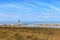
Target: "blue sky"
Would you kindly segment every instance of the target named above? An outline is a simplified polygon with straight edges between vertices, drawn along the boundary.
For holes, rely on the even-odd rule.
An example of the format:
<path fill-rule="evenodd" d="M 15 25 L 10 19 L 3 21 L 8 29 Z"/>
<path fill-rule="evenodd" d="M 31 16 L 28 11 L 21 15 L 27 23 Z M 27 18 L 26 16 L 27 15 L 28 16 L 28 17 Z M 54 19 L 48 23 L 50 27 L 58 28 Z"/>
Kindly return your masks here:
<path fill-rule="evenodd" d="M 0 0 L 0 21 L 15 21 L 19 20 L 24 21 L 60 21 L 60 0 Z"/>

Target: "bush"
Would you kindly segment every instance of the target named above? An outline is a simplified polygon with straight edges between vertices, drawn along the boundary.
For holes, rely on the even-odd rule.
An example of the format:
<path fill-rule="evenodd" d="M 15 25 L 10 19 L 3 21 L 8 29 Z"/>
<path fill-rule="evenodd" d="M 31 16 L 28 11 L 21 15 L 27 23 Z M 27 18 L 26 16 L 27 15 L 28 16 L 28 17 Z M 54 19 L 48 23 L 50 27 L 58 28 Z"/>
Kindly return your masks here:
<path fill-rule="evenodd" d="M 33 38 L 33 40 L 38 40 L 38 38 Z"/>
<path fill-rule="evenodd" d="M 22 36 L 19 34 L 15 34 L 15 38 L 18 40 L 23 40 Z"/>
<path fill-rule="evenodd" d="M 27 36 L 27 40 L 32 40 L 32 36 Z"/>

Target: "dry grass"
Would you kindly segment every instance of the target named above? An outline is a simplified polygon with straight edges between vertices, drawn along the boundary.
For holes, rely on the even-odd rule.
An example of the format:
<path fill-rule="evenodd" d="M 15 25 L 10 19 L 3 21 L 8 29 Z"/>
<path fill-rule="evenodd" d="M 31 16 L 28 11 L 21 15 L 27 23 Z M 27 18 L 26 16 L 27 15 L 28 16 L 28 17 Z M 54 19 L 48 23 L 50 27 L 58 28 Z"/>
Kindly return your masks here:
<path fill-rule="evenodd" d="M 0 27 L 0 40 L 60 40 L 60 29 L 54 28 L 36 28 L 38 27 L 34 28 L 29 27 L 31 28 L 27 27 Z"/>

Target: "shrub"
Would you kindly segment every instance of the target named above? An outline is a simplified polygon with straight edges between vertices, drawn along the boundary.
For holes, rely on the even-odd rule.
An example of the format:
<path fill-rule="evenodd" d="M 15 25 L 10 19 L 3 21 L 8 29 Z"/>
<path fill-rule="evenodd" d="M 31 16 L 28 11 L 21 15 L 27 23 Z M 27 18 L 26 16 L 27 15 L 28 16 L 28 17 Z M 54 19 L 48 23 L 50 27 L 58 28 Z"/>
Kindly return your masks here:
<path fill-rule="evenodd" d="M 38 40 L 38 38 L 33 38 L 33 40 Z"/>
<path fill-rule="evenodd" d="M 15 34 L 15 38 L 18 40 L 23 40 L 22 36 L 19 34 Z"/>
<path fill-rule="evenodd" d="M 32 40 L 32 36 L 27 36 L 27 40 Z"/>

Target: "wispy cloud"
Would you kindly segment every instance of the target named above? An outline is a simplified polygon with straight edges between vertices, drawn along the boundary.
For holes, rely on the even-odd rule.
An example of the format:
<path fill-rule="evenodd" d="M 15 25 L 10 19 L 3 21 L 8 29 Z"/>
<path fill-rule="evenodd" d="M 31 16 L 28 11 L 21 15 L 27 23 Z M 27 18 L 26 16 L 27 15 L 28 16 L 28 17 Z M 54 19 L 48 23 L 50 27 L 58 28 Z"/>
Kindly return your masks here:
<path fill-rule="evenodd" d="M 29 1 L 26 1 L 28 0 L 22 2 L 18 3 L 20 2 L 15 2 L 15 1 L 11 3 L 12 2 L 3 3 L 5 4 L 0 4 L 0 9 L 1 10 L 2 8 L 2 12 L 1 11 L 0 12 L 0 16 L 6 18 L 6 20 L 10 18 L 11 19 L 18 19 L 22 18 L 20 19 L 33 20 L 34 18 L 34 20 L 47 19 L 53 19 L 53 15 L 55 19 L 55 15 L 56 17 L 59 15 L 56 16 L 56 14 L 59 14 L 60 12 L 60 8 L 59 8 L 56 6 L 47 2 L 48 3 L 40 2 L 42 1 L 38 2 L 34 1 L 35 0 L 31 1 L 33 0 Z M 5 12 L 3 12 L 3 11 L 7 11 Z M 57 13 L 58 11 L 59 13 Z"/>
<path fill-rule="evenodd" d="M 50 8 L 55 10 L 56 11 L 60 11 L 60 8 L 57 8 L 56 6 L 49 4 L 47 4 L 48 8 L 49 6 Z"/>

